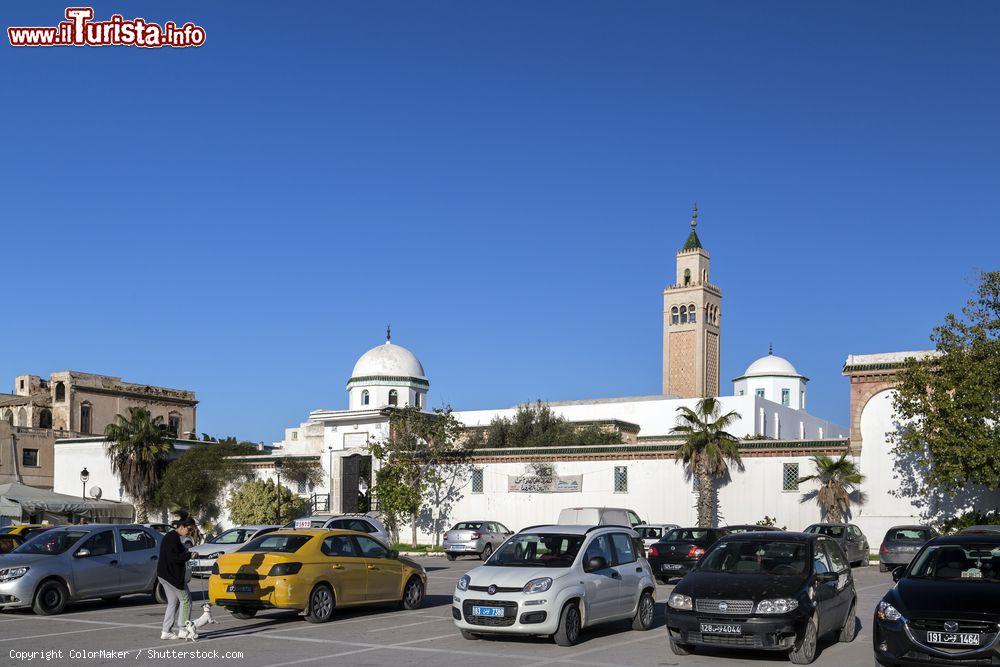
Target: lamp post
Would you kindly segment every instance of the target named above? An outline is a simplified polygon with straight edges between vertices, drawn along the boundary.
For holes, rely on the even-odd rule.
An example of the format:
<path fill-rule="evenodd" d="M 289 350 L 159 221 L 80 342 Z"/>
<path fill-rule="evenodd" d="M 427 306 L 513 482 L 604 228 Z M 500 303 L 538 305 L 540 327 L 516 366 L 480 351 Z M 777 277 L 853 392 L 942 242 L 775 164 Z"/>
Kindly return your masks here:
<path fill-rule="evenodd" d="M 281 506 L 281 497 L 280 493 L 281 483 L 281 473 L 283 461 L 279 458 L 274 461 L 274 467 L 277 476 L 276 497 L 277 501 L 276 524 L 280 526 L 281 522 L 280 512 Z"/>
<path fill-rule="evenodd" d="M 86 497 L 86 486 L 90 476 L 89 472 L 86 467 L 81 470 L 80 475 L 80 479 L 83 485 L 83 489 L 82 498 L 85 499 Z"/>

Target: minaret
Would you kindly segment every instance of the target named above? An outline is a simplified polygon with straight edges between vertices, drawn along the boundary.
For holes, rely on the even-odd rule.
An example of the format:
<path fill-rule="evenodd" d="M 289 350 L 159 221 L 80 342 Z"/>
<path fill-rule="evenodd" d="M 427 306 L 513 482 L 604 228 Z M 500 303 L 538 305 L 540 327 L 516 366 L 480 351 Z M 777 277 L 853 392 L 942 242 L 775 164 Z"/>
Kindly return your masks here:
<path fill-rule="evenodd" d="M 720 357 L 721 290 L 709 282 L 710 255 L 702 246 L 696 231 L 698 220 L 698 210 L 696 204 L 692 211 L 691 231 L 683 247 L 676 255 L 676 282 L 663 291 L 663 394 L 689 398 L 719 395 Z"/>

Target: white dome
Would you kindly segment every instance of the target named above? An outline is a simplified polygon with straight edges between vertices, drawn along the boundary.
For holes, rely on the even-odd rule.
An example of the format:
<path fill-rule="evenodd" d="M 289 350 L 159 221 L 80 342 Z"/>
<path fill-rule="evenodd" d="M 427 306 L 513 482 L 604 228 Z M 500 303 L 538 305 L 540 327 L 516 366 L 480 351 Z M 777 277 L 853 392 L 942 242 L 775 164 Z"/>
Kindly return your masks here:
<path fill-rule="evenodd" d="M 802 377 L 791 363 L 785 358 L 771 354 L 756 360 L 749 366 L 741 377 L 782 376 L 787 376 Z"/>
<path fill-rule="evenodd" d="M 387 341 L 387 342 L 368 351 L 359 358 L 353 369 L 351 379 L 366 377 L 379 376 L 414 378 L 426 380 L 423 367 L 415 355 L 406 348 Z"/>

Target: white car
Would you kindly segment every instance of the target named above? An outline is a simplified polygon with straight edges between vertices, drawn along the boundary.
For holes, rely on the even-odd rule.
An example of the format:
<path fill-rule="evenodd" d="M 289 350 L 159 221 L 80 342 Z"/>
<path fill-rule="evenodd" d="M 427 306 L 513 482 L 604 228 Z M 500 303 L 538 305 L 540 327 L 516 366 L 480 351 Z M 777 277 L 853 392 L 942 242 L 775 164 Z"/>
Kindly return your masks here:
<path fill-rule="evenodd" d="M 654 544 L 659 541 L 671 530 L 680 527 L 678 524 L 644 524 L 633 527 L 639 535 L 647 549 Z"/>
<path fill-rule="evenodd" d="M 476 639 L 483 634 L 549 635 L 562 647 L 578 643 L 581 630 L 600 623 L 632 618 L 632 629 L 648 631 L 653 625 L 655 584 L 651 567 L 643 555 L 642 543 L 634 529 L 618 526 L 551 525 L 528 528 L 511 537 L 483 564 L 461 577 L 454 593 L 452 613 L 455 624 L 466 639 Z"/>
<path fill-rule="evenodd" d="M 303 528 L 319 528 L 353 530 L 368 533 L 385 544 L 391 544 L 390 538 L 387 529 L 382 521 L 373 516 L 365 514 L 352 514 L 324 515 L 320 514 L 296 519 L 286 524 L 284 528 L 288 529 Z"/>
<path fill-rule="evenodd" d="M 215 562 L 222 554 L 234 552 L 254 538 L 279 529 L 278 525 L 258 525 L 256 526 L 240 526 L 229 529 L 201 544 L 190 548 L 193 554 L 190 561 L 189 570 L 191 575 L 197 577 L 208 577 Z"/>

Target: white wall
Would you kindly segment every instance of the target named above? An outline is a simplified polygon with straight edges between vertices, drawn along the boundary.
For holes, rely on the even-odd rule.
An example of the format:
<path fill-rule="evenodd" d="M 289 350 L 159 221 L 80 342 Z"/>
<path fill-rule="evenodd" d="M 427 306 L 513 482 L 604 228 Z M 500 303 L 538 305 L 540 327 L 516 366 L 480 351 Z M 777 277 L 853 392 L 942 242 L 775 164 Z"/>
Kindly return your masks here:
<path fill-rule="evenodd" d="M 803 410 L 805 406 L 805 400 L 806 382 L 796 377 L 768 376 L 748 377 L 734 382 L 734 396 L 744 395 L 755 396 L 758 389 L 764 390 L 764 398 L 775 403 L 782 404 L 782 390 L 786 388 L 789 392 L 789 407 L 796 410 Z"/>

